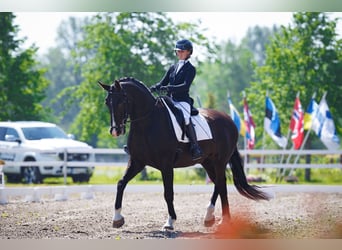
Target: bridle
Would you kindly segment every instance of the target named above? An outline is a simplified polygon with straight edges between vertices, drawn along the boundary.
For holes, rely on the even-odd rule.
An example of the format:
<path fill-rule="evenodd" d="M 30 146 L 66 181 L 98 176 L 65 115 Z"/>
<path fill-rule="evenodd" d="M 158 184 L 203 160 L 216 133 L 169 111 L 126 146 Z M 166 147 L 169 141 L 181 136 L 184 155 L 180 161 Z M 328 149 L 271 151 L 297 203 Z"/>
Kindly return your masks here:
<path fill-rule="evenodd" d="M 107 99 L 109 102 L 109 106 L 111 118 L 111 122 L 110 133 L 112 134 L 114 128 L 115 130 L 116 131 L 125 131 L 125 126 L 128 119 L 129 114 L 128 111 L 128 100 L 127 95 L 125 91 L 123 91 L 123 94 L 113 91 L 113 87 L 112 86 L 108 92 L 108 96 L 109 100 Z M 114 97 L 117 95 L 123 95 L 124 97 L 124 117 L 120 123 L 121 124 L 116 124 L 115 119 L 115 117 L 113 103 Z"/>
<path fill-rule="evenodd" d="M 134 119 L 130 119 L 129 106 L 130 102 L 127 94 L 125 90 L 121 88 L 120 92 L 116 92 L 112 90 L 112 88 L 108 91 L 108 95 L 110 102 L 109 101 L 110 106 L 111 120 L 111 124 L 110 133 L 112 133 L 113 129 L 121 131 L 125 131 L 125 130 L 126 123 L 132 123 L 143 120 L 149 117 L 150 114 L 152 113 L 153 109 L 151 109 L 145 114 L 140 117 L 138 117 Z M 123 96 L 124 109 L 124 113 L 123 118 L 120 124 L 116 125 L 114 113 L 113 102 L 115 95 Z"/>

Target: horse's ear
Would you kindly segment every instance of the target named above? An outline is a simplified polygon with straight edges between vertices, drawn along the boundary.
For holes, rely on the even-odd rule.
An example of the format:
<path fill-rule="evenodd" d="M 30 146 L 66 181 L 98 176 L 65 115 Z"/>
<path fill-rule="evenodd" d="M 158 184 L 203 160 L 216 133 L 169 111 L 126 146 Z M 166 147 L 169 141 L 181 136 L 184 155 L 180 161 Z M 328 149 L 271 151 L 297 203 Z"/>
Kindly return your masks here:
<path fill-rule="evenodd" d="M 122 88 L 120 83 L 119 80 L 115 80 L 114 82 L 115 84 L 115 88 L 120 91 Z"/>
<path fill-rule="evenodd" d="M 98 83 L 104 90 L 109 91 L 110 90 L 110 86 L 101 82 L 102 81 L 98 81 Z"/>

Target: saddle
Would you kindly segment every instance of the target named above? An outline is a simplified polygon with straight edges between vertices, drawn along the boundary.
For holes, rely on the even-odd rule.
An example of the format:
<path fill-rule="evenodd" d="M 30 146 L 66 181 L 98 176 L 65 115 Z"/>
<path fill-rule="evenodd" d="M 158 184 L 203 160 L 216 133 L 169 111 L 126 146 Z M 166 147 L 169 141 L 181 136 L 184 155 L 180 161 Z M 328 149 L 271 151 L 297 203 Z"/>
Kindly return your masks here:
<path fill-rule="evenodd" d="M 182 139 L 184 139 L 185 133 L 185 121 L 183 113 L 179 108 L 175 106 L 171 98 L 172 97 L 166 96 L 162 96 L 164 97 L 160 97 L 164 102 L 168 107 L 174 115 L 182 131 Z M 171 127 L 172 127 L 172 122 L 171 125 L 170 123 Z"/>
<path fill-rule="evenodd" d="M 169 123 L 170 127 L 174 129 L 176 136 L 180 142 L 188 142 L 188 138 L 185 135 L 185 121 L 182 110 L 181 110 L 175 106 L 171 98 L 167 96 L 164 96 L 159 98 L 158 102 L 162 105 L 165 106 L 169 113 Z M 203 140 L 212 139 L 212 135 L 209 127 L 207 122 L 203 116 L 199 114 L 199 111 L 191 105 L 191 115 L 197 136 L 198 141 Z"/>
<path fill-rule="evenodd" d="M 165 101 L 168 106 L 175 115 L 176 116 L 182 116 L 179 118 L 183 118 L 184 121 L 183 115 L 181 110 L 175 106 L 173 102 L 171 97 L 167 96 L 162 96 L 164 97 L 159 97 L 161 98 Z M 191 109 L 190 114 L 191 116 L 195 116 L 199 114 L 198 108 L 197 110 L 193 105 L 194 101 L 193 98 L 190 97 L 190 105 Z M 177 119 L 178 121 L 178 118 Z"/>

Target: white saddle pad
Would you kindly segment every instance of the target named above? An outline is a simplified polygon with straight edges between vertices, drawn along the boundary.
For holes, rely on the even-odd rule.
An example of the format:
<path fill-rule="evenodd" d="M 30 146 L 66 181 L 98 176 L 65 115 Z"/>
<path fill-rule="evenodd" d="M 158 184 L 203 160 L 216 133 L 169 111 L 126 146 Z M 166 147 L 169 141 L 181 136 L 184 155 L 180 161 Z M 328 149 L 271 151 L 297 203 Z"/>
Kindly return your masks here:
<path fill-rule="evenodd" d="M 195 116 L 191 116 L 191 119 L 195 129 L 198 141 L 212 139 L 212 134 L 209 126 L 205 118 L 200 114 L 199 114 Z M 182 140 L 182 130 L 176 119 L 176 118 L 164 100 L 162 99 L 163 102 L 165 106 L 166 106 L 171 119 L 176 136 L 179 142 L 189 142 L 188 136 L 184 136 L 184 140 Z"/>

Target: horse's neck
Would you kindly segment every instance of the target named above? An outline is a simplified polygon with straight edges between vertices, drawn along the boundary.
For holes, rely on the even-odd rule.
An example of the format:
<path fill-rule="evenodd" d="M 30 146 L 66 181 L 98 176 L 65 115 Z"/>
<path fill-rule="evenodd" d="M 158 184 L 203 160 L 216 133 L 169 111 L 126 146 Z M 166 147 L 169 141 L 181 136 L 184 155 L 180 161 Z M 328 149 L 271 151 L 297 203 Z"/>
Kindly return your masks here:
<path fill-rule="evenodd" d="M 130 115 L 131 120 L 141 120 L 147 118 L 147 116 L 151 113 L 152 113 L 155 103 L 155 99 L 150 93 L 145 91 L 144 89 L 139 89 L 141 88 L 135 86 L 134 91 L 129 91 L 128 93 L 130 101 L 132 104 Z"/>

